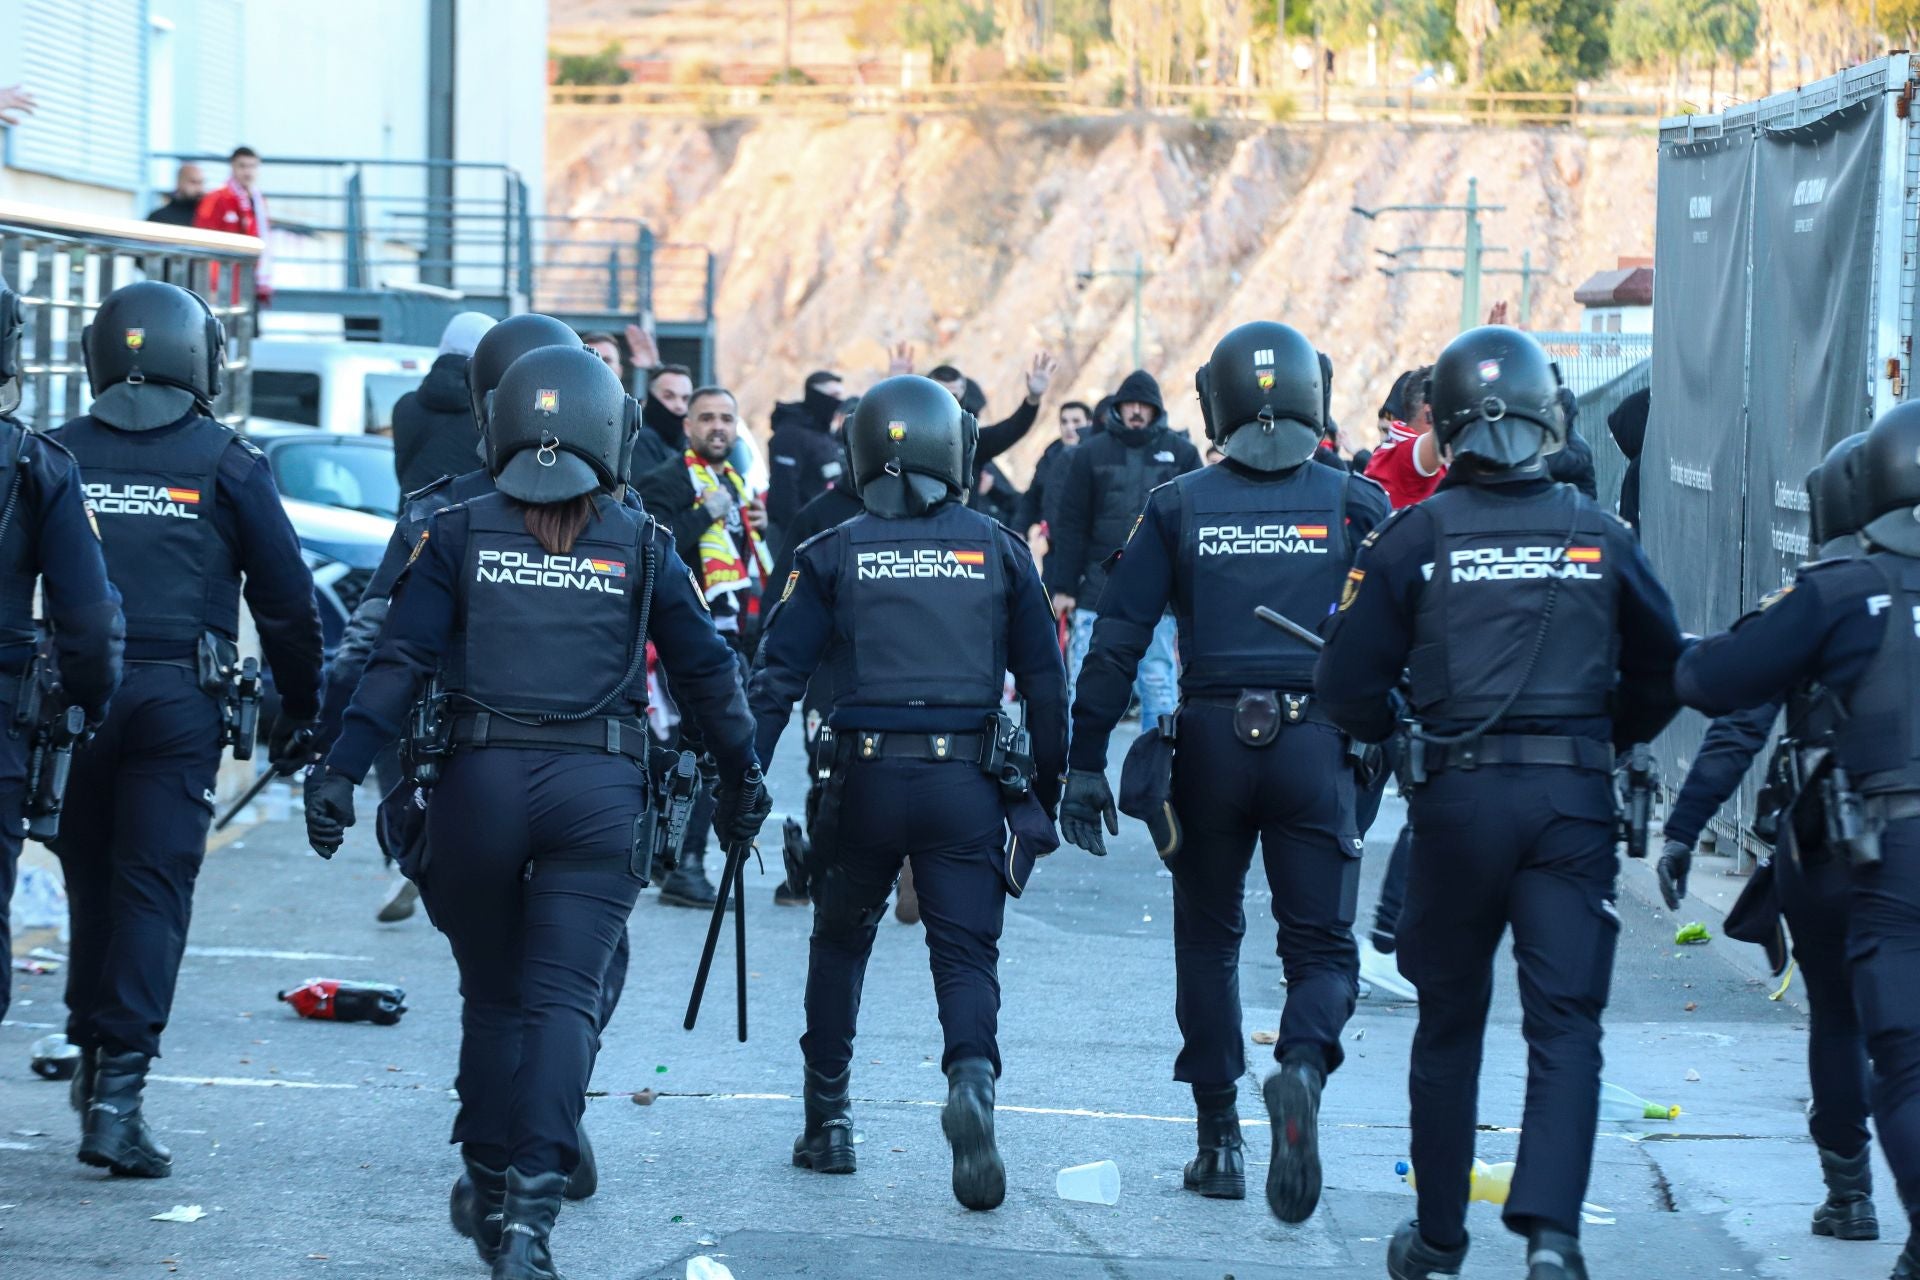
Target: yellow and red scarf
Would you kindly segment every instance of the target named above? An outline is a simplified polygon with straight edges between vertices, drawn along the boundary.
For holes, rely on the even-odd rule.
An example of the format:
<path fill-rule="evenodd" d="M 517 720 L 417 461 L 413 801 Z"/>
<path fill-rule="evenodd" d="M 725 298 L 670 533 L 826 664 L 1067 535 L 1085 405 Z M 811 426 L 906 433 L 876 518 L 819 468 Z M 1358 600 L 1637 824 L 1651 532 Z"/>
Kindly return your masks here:
<path fill-rule="evenodd" d="M 772 556 L 743 511 L 751 499 L 746 482 L 727 461 L 713 465 L 690 449 L 683 454 L 694 488 L 694 506 L 701 507 L 707 494 L 726 485 L 739 509 L 739 536 L 729 529 L 726 518 L 716 519 L 702 535 L 700 543 L 701 573 L 705 595 L 710 604 L 721 597 L 763 585 L 772 568 Z"/>

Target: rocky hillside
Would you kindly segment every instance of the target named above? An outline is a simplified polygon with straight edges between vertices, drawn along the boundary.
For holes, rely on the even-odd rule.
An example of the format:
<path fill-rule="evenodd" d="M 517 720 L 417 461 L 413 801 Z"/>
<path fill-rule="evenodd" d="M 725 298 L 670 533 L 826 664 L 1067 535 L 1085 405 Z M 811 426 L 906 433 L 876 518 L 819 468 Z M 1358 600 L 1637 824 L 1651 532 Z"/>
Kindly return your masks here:
<path fill-rule="evenodd" d="M 1457 329 L 1459 286 L 1450 275 L 1381 276 L 1376 248 L 1460 241 L 1459 214 L 1414 215 L 1368 222 L 1350 206 L 1461 201 L 1471 174 L 1484 200 L 1507 207 L 1487 217 L 1485 243 L 1512 248 L 1489 262 L 1516 265 L 1524 247 L 1553 274 L 1535 285 L 1534 327 L 1561 329 L 1577 322 L 1572 289 L 1592 272 L 1651 249 L 1655 175 L 1653 139 L 1540 130 L 1266 127 L 1169 121 L 888 118 L 738 122 L 555 116 L 549 123 L 549 200 L 553 213 L 644 216 L 668 239 L 708 243 L 720 256 L 719 365 L 755 426 L 817 366 L 837 368 L 858 388 L 884 373 L 886 344 L 903 338 L 916 345 L 922 369 L 947 359 L 973 374 L 1002 413 L 1019 397 L 1018 365 L 1038 345 L 1062 356 L 1056 396 L 1095 399 L 1132 367 L 1132 283 L 1104 277 L 1082 288 L 1075 273 L 1145 263 L 1144 364 L 1160 377 L 1177 425 L 1199 431 L 1191 375 L 1222 331 L 1247 318 L 1278 318 L 1303 329 L 1335 361 L 1335 417 L 1370 434 L 1378 402 L 1398 369 L 1429 359 Z M 1487 298 L 1518 297 L 1518 277 L 1490 277 Z"/>

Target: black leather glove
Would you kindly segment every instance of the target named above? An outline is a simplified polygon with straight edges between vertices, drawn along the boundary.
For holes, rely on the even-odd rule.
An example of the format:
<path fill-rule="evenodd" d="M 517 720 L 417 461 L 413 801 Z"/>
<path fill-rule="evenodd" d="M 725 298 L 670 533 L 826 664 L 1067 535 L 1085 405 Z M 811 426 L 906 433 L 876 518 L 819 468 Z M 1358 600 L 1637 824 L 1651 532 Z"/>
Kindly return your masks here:
<path fill-rule="evenodd" d="M 314 719 L 292 717 L 282 712 L 275 717 L 268 736 L 268 760 L 271 768 L 278 773 L 291 773 L 313 761 Z"/>
<path fill-rule="evenodd" d="M 1662 897 L 1669 910 L 1677 910 L 1687 891 L 1687 884 L 1693 853 L 1689 846 L 1674 840 L 1667 840 L 1656 866 L 1656 870 Z"/>
<path fill-rule="evenodd" d="M 1085 770 L 1069 770 L 1060 809 L 1059 827 L 1063 839 L 1097 856 L 1105 856 L 1106 850 L 1100 827 L 1103 820 L 1108 834 L 1118 836 L 1118 814 L 1114 798 L 1104 772 Z"/>
<path fill-rule="evenodd" d="M 345 829 L 355 824 L 354 801 L 355 783 L 344 774 L 329 769 L 315 768 L 309 772 L 304 785 L 305 811 L 309 844 L 323 859 L 330 859 L 343 843 Z"/>
<path fill-rule="evenodd" d="M 759 767 L 754 764 L 741 777 L 722 779 L 716 790 L 716 806 L 714 816 L 714 829 L 723 846 L 731 847 L 752 841 L 771 812 L 772 804 Z"/>

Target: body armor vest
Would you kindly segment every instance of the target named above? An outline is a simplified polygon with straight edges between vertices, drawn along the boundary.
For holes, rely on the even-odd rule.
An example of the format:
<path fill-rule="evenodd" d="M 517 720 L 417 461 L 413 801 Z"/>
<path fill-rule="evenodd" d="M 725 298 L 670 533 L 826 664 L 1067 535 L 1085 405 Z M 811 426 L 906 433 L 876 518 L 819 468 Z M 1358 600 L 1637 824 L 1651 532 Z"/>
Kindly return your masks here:
<path fill-rule="evenodd" d="M 156 432 L 125 432 L 85 416 L 61 428 L 56 438 L 73 453 L 80 467 L 87 507 L 95 516 L 110 578 L 122 593 L 128 640 L 191 643 L 210 630 L 232 640 L 239 636 L 240 570 L 214 519 L 220 461 L 235 439 L 234 431 L 212 419 L 196 415 L 180 428 Z"/>
<path fill-rule="evenodd" d="M 584 712 L 624 681 L 642 637 L 636 635 L 648 524 L 605 495 L 596 498 L 594 516 L 567 554 L 549 554 L 526 529 L 524 508 L 495 493 L 467 503 L 468 538 L 457 587 L 457 612 L 446 687 L 464 703 L 516 715 L 566 715 Z M 605 706 L 607 716 L 632 715 L 636 700 L 628 690 Z"/>
<path fill-rule="evenodd" d="M 1180 503 L 1180 569 L 1174 606 L 1179 626 L 1182 688 L 1189 692 L 1227 692 L 1249 687 L 1311 691 L 1317 651 L 1257 619 L 1252 608 L 1261 603 L 1312 629 L 1333 611 L 1354 554 L 1346 524 L 1347 474 L 1324 466 L 1302 465 L 1284 479 L 1254 480 L 1223 466 L 1209 467 L 1174 480 Z"/>
<path fill-rule="evenodd" d="M 1008 617 L 1006 580 L 998 525 L 988 517 L 950 501 L 927 516 L 893 519 L 861 515 L 841 526 L 842 550 L 836 594 L 837 639 L 830 659 L 837 706 L 921 706 L 992 709 L 1000 705 L 1006 666 Z"/>
<path fill-rule="evenodd" d="M 1847 699 L 1848 713 L 1835 735 L 1838 756 L 1861 796 L 1920 790 L 1920 709 L 1915 700 L 1920 688 L 1920 604 L 1920 560 L 1882 551 L 1866 557 L 1886 582 L 1891 604 L 1883 612 L 1885 627 L 1880 646 Z"/>
<path fill-rule="evenodd" d="M 36 496 L 26 493 L 30 433 L 14 420 L 0 416 L 0 508 L 10 503 L 13 511 L 0 540 L 0 648 L 18 645 L 32 646 L 37 638 L 33 618 L 34 591 L 38 575 L 35 547 L 38 518 L 32 507 Z"/>
<path fill-rule="evenodd" d="M 1501 716 L 1504 721 L 1605 715 L 1616 676 L 1618 638 L 1616 569 L 1606 562 L 1606 518 L 1564 484 L 1528 497 L 1506 497 L 1469 486 L 1442 491 L 1422 504 L 1434 526 L 1433 562 L 1420 594 L 1409 666 L 1414 710 L 1423 721 L 1477 722 L 1500 711 L 1523 678 L 1526 683 Z M 1527 671 L 1551 592 L 1554 610 L 1538 655 Z"/>

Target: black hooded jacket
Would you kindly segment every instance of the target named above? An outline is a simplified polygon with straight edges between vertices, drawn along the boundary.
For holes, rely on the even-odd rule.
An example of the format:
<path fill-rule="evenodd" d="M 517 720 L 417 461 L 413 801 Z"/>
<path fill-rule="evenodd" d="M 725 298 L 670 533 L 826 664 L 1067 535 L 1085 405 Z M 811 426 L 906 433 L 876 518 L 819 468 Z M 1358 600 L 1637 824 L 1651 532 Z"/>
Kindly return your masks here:
<path fill-rule="evenodd" d="M 1103 562 L 1124 544 L 1152 489 L 1203 464 L 1190 440 L 1168 427 L 1159 387 L 1150 374 L 1137 370 L 1122 381 L 1100 430 L 1067 453 L 1060 480 L 1057 527 L 1050 528 L 1051 546 L 1045 568 L 1048 591 L 1075 597 L 1076 607 L 1096 611 L 1107 574 Z M 1152 424 L 1141 431 L 1129 430 L 1119 420 L 1119 405 L 1146 402 L 1161 411 Z"/>
<path fill-rule="evenodd" d="M 641 418 L 643 426 L 635 435 L 629 474 L 636 480 L 662 466 L 668 461 L 681 459 L 686 448 L 685 415 L 673 413 L 649 392 L 642 402 Z"/>
<path fill-rule="evenodd" d="M 1607 418 L 1609 431 L 1621 452 L 1628 460 L 1622 479 L 1618 502 L 1618 512 L 1621 518 L 1638 532 L 1640 523 L 1640 479 L 1641 459 L 1650 412 L 1650 390 L 1642 389 L 1626 397 Z"/>
<path fill-rule="evenodd" d="M 802 401 L 777 403 L 772 418 L 768 512 L 772 525 L 783 529 L 804 505 L 833 484 L 844 481 L 846 464 L 841 444 L 830 432 L 833 414 L 840 400 L 809 386 Z"/>
<path fill-rule="evenodd" d="M 478 429 L 471 410 L 466 373 L 468 358 L 455 352 L 439 356 L 418 388 L 397 400 L 393 412 L 394 463 L 401 490 L 409 494 L 445 476 L 464 474 L 475 469 Z"/>

